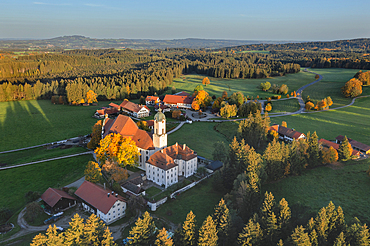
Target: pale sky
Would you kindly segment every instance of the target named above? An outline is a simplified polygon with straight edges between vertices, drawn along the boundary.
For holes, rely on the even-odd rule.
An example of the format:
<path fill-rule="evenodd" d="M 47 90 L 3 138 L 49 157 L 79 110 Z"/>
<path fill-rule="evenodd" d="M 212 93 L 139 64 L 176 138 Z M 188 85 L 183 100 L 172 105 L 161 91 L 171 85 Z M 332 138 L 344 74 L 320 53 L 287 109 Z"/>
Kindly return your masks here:
<path fill-rule="evenodd" d="M 41 39 L 72 35 L 81 35 L 93 38 L 161 39 L 203 38 L 210 39 L 267 40 L 282 40 L 305 41 L 350 39 L 370 37 L 370 0 L 316 0 L 304 1 L 282 0 L 278 1 L 264 0 L 196 0 L 187 0 L 183 1 L 173 0 L 88 0 L 84 1 L 78 0 L 0 0 L 0 39 L 7 38 L 31 38 Z"/>

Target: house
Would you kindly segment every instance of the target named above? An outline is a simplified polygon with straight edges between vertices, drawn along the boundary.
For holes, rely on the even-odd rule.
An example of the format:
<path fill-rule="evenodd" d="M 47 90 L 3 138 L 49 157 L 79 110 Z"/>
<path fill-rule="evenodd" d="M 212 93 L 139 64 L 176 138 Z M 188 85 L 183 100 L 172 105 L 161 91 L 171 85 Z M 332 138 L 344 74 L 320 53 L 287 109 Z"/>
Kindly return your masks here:
<path fill-rule="evenodd" d="M 271 126 L 269 130 L 273 130 L 277 132 L 278 132 L 279 138 L 280 139 L 282 140 L 292 142 L 290 141 L 297 140 L 303 138 L 303 139 L 306 138 L 305 134 L 302 133 L 286 127 L 275 124 L 272 126 Z"/>
<path fill-rule="evenodd" d="M 144 121 L 146 122 L 149 129 L 153 130 L 154 128 L 154 120 L 146 120 L 148 121 Z"/>
<path fill-rule="evenodd" d="M 103 122 L 102 133 L 102 139 L 106 136 L 111 133 L 121 134 L 124 137 L 128 137 L 132 139 L 136 144 L 140 153 L 139 160 L 139 164 L 138 168 L 146 171 L 146 162 L 152 154 L 161 149 L 167 146 L 166 123 L 164 113 L 158 112 L 154 118 L 154 133 L 152 134 L 138 128 L 137 124 L 128 116 L 120 115 L 115 119 L 106 118 Z"/>
<path fill-rule="evenodd" d="M 370 146 L 367 145 L 357 141 L 350 138 L 348 138 L 349 143 L 351 144 L 352 148 L 356 150 L 366 154 L 370 154 Z M 340 135 L 336 137 L 336 142 L 339 144 L 343 141 L 344 137 L 345 136 Z"/>
<path fill-rule="evenodd" d="M 147 106 L 150 105 L 154 105 L 160 102 L 159 97 L 157 96 L 147 96 L 145 100 Z"/>
<path fill-rule="evenodd" d="M 119 109 L 117 108 L 101 108 L 103 109 L 96 110 L 95 115 L 94 113 L 94 117 L 100 119 L 105 117 L 105 115 L 113 115 L 118 113 L 119 111 Z"/>
<path fill-rule="evenodd" d="M 162 185 L 166 188 L 178 182 L 179 175 L 180 176 L 188 177 L 196 173 L 197 167 L 197 154 L 187 146 L 185 144 L 181 145 L 177 143 L 173 145 L 163 149 L 157 152 L 151 156 L 147 162 L 147 169 L 146 171 L 147 179 L 150 180 L 159 185 Z"/>
<path fill-rule="evenodd" d="M 140 118 L 149 116 L 150 110 L 147 106 L 141 106 L 132 102 L 128 101 L 129 100 L 125 100 L 120 104 L 119 108 L 120 106 L 121 111 L 126 112 L 127 114 L 137 118 Z"/>
<path fill-rule="evenodd" d="M 76 190 L 75 195 L 81 199 L 82 206 L 84 210 L 97 215 L 101 219 L 108 225 L 121 218 L 125 216 L 126 206 L 127 208 L 126 201 L 123 197 L 112 191 L 104 188 L 88 181 L 84 181 L 78 189 Z"/>
<path fill-rule="evenodd" d="M 340 145 L 338 144 L 325 139 L 321 139 L 318 141 L 323 147 L 328 148 L 333 147 L 334 149 L 338 151 Z M 352 155 L 353 156 L 360 156 L 360 152 L 354 149 L 353 148 Z"/>
<path fill-rule="evenodd" d="M 47 208 L 49 208 L 49 206 L 52 213 L 56 212 L 63 211 L 75 205 L 76 205 L 76 198 L 73 197 L 66 192 L 64 191 L 52 188 L 48 188 L 41 196 L 41 198 L 44 202 Z"/>
<path fill-rule="evenodd" d="M 163 113 L 168 112 L 172 111 L 171 110 L 171 107 L 170 106 L 161 104 L 162 105 L 157 104 L 153 107 L 156 109 L 154 110 L 158 112 L 159 108 L 161 109 Z"/>
<path fill-rule="evenodd" d="M 194 99 L 194 97 L 187 96 L 173 95 L 166 95 L 163 100 L 164 104 L 171 107 L 176 108 L 191 109 L 191 105 Z"/>
<path fill-rule="evenodd" d="M 207 171 L 211 173 L 219 169 L 223 166 L 223 162 L 216 160 L 217 161 L 213 161 L 204 168 L 208 169 Z"/>
<path fill-rule="evenodd" d="M 122 190 L 127 194 L 130 195 L 138 196 L 141 195 L 145 196 L 145 190 L 139 186 L 138 186 L 133 183 L 129 181 L 126 182 L 121 185 Z"/>

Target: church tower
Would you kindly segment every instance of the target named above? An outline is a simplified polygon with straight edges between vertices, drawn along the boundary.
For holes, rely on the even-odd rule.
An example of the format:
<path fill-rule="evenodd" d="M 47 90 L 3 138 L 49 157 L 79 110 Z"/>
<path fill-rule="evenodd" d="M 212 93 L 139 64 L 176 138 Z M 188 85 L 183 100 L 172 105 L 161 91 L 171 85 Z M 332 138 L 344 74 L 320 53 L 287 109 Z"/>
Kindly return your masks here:
<path fill-rule="evenodd" d="M 154 129 L 153 140 L 153 144 L 156 149 L 162 149 L 166 147 L 167 147 L 167 143 L 166 124 L 166 118 L 164 114 L 162 113 L 160 108 L 159 107 L 158 113 L 155 114 L 154 119 Z"/>

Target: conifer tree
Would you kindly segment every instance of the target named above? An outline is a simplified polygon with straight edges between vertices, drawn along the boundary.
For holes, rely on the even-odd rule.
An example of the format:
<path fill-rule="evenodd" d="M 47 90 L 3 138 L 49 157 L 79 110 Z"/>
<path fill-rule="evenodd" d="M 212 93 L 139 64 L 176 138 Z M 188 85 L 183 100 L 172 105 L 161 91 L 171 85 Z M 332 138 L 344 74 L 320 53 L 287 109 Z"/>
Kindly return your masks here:
<path fill-rule="evenodd" d="M 82 218 L 77 214 L 75 214 L 71 221 L 70 223 L 69 221 L 69 227 L 66 231 L 65 234 L 65 238 L 66 244 L 70 245 L 72 244 L 76 244 L 78 245 L 82 243 L 82 239 L 84 231 L 84 227 L 83 218 Z"/>
<path fill-rule="evenodd" d="M 102 133 L 102 121 L 100 120 L 96 122 L 92 128 L 92 131 L 91 138 L 88 144 L 87 143 L 87 148 L 91 149 L 95 149 L 98 146 L 101 139 Z"/>
<path fill-rule="evenodd" d="M 240 234 L 239 235 L 237 240 L 239 245 L 243 246 L 256 245 L 262 245 L 263 232 L 261 227 L 259 223 L 254 221 L 253 219 L 249 219 L 248 225 L 247 223 Z"/>
<path fill-rule="evenodd" d="M 229 229 L 230 231 L 231 223 L 230 212 L 226 204 L 225 203 L 224 199 L 221 199 L 218 205 L 215 206 L 215 211 L 213 215 L 214 224 L 215 224 L 219 239 L 219 245 L 228 245 Z"/>
<path fill-rule="evenodd" d="M 264 230 L 264 240 L 266 244 L 270 244 L 275 241 L 274 240 L 277 233 L 278 226 L 278 222 L 277 217 L 275 213 L 275 201 L 274 197 L 270 191 L 270 193 L 266 192 L 265 194 L 265 198 L 262 205 L 261 210 L 261 226 Z"/>
<path fill-rule="evenodd" d="M 46 234 L 47 240 L 47 245 L 63 245 L 64 243 L 64 237 L 63 233 L 59 233 L 57 232 L 57 228 L 55 224 L 53 226 L 49 225 L 49 229 L 48 227 Z"/>
<path fill-rule="evenodd" d="M 348 140 L 349 139 L 345 136 L 338 149 L 338 158 L 343 161 L 346 161 L 350 159 L 352 154 L 353 149 L 352 149 L 351 145 Z"/>
<path fill-rule="evenodd" d="M 173 241 L 172 238 L 170 238 L 166 229 L 164 228 L 158 231 L 160 232 L 157 235 L 157 240 L 156 238 L 155 245 L 158 246 L 171 246 L 173 245 Z"/>
<path fill-rule="evenodd" d="M 282 198 L 279 203 L 278 207 L 279 209 L 278 224 L 278 228 L 280 231 L 280 236 L 285 236 L 289 229 L 289 225 L 291 216 L 291 211 L 288 205 L 288 202 L 283 198 Z"/>
<path fill-rule="evenodd" d="M 153 243 L 155 238 L 155 229 L 156 231 L 155 225 L 153 219 L 147 211 L 143 214 L 143 218 L 138 218 L 134 226 L 129 233 L 129 236 L 127 237 L 130 241 L 129 242 L 130 245 L 140 245 L 144 246 L 149 245 Z"/>
<path fill-rule="evenodd" d="M 182 231 L 183 241 L 185 246 L 192 246 L 196 245 L 196 223 L 195 216 L 191 210 L 187 215 L 186 219 L 183 224 Z"/>
<path fill-rule="evenodd" d="M 91 244 L 93 245 L 98 244 L 99 240 L 99 234 L 105 230 L 101 229 L 103 228 L 103 225 L 99 218 L 94 214 L 90 214 L 92 215 L 87 219 L 85 224 L 84 227 L 82 244 L 87 244 L 85 245 Z"/>
<path fill-rule="evenodd" d="M 347 245 L 345 241 L 345 237 L 344 232 L 341 232 L 337 238 L 336 239 L 333 245 L 334 246 L 345 246 Z"/>
<path fill-rule="evenodd" d="M 292 245 L 301 246 L 311 246 L 311 244 L 310 239 L 303 226 L 297 226 L 291 236 L 292 244 Z"/>
<path fill-rule="evenodd" d="M 319 152 L 318 137 L 315 131 L 311 136 L 310 133 L 307 134 L 308 150 L 307 149 L 308 155 L 308 164 L 310 167 L 314 167 L 318 165 L 320 163 L 319 158 Z"/>
<path fill-rule="evenodd" d="M 216 226 L 213 221 L 211 216 L 208 216 L 201 227 L 199 231 L 199 233 L 198 246 L 217 246 L 218 238 Z"/>

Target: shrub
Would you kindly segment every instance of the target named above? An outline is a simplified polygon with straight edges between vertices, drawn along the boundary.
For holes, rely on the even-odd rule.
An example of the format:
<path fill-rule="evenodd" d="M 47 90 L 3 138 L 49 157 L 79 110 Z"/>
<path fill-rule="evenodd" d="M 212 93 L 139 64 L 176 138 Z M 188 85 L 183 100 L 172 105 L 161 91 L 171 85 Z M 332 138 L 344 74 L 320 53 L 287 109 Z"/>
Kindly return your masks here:
<path fill-rule="evenodd" d="M 0 210 L 0 224 L 4 224 L 12 215 L 12 214 L 11 210 L 5 207 L 1 207 Z"/>
<path fill-rule="evenodd" d="M 43 211 L 39 203 L 35 202 L 31 202 L 33 203 L 29 203 L 26 207 L 26 212 L 24 216 L 24 217 L 27 222 L 31 222 L 31 223 L 35 221 L 35 219 L 43 213 Z"/>
<path fill-rule="evenodd" d="M 28 191 L 25 195 L 26 203 L 28 203 L 32 202 L 36 200 L 41 196 L 39 192 L 35 191 Z"/>

